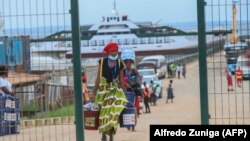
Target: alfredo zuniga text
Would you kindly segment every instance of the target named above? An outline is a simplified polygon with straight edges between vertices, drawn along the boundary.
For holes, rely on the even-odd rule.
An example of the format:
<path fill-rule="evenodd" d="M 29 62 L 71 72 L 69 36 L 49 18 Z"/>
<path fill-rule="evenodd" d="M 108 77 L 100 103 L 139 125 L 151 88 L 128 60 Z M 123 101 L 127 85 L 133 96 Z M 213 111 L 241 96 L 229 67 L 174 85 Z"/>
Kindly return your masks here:
<path fill-rule="evenodd" d="M 185 125 L 187 126 L 181 125 L 176 125 L 178 126 L 170 125 L 162 125 L 152 126 L 151 124 L 150 129 L 150 140 L 154 140 L 158 139 L 159 140 L 163 140 L 170 137 L 175 138 L 184 138 L 182 137 L 188 138 L 207 139 L 230 139 L 235 138 L 245 140 L 249 140 L 248 133 L 249 127 L 244 127 L 246 128 L 235 126 L 223 126 L 225 125 L 219 126 L 221 125 L 213 126 L 191 125 Z"/>
<path fill-rule="evenodd" d="M 189 129 L 187 133 L 187 131 L 183 131 L 180 129 L 179 129 L 176 131 L 170 131 L 167 129 L 156 129 L 154 135 L 155 136 L 190 136 L 190 137 L 194 136 L 198 137 L 196 136 L 206 136 L 210 138 L 214 138 L 216 136 L 220 136 L 220 132 L 218 131 L 209 131 L 207 128 L 205 131 L 201 131 L 194 129 Z"/>

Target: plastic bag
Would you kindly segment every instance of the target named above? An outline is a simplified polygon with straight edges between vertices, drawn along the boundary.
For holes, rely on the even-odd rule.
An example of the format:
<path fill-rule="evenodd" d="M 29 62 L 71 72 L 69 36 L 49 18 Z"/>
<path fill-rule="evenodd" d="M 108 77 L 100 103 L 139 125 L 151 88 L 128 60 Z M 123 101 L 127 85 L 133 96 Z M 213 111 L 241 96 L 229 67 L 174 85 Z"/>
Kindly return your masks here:
<path fill-rule="evenodd" d="M 84 105 L 83 106 L 83 110 L 86 111 L 99 111 L 100 110 L 98 105 L 94 102 L 90 102 Z"/>

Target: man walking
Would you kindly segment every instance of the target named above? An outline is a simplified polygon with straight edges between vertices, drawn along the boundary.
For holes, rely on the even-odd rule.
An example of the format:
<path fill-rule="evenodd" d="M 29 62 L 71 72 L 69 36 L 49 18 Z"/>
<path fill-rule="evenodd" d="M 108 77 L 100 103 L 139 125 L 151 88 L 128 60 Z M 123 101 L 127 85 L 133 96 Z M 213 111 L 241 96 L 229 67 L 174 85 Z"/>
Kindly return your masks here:
<path fill-rule="evenodd" d="M 176 70 L 178 75 L 178 79 L 180 79 L 180 75 L 182 70 L 182 68 L 180 64 L 179 63 Z"/>

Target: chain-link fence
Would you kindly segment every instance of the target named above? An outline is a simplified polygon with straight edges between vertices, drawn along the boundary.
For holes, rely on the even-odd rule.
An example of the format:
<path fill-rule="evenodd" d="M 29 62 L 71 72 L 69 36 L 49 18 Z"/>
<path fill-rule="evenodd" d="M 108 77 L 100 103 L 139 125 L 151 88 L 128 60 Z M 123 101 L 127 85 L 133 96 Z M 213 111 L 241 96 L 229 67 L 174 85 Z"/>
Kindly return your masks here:
<path fill-rule="evenodd" d="M 249 47 L 249 0 L 234 1 L 230 0 L 207 0 L 204 4 L 197 1 L 198 7 L 197 15 L 198 21 L 177 24 L 172 26 L 168 25 L 161 26 L 157 23 L 141 22 L 134 23 L 125 15 L 118 15 L 115 2 L 111 16 L 103 17 L 99 25 L 79 25 L 79 4 L 77 0 L 0 0 L 0 65 L 7 67 L 1 70 L 1 75 L 8 75 L 8 79 L 11 84 L 15 93 L 14 97 L 1 95 L 0 100 L 1 127 L 0 139 L 13 141 L 36 140 L 81 140 L 83 136 L 92 139 L 96 137 L 89 137 L 98 134 L 90 131 L 82 131 L 82 106 L 82 101 L 77 94 L 81 92 L 80 78 L 85 74 L 87 78 L 87 85 L 90 91 L 93 87 L 98 69 L 97 60 L 105 55 L 101 53 L 104 46 L 110 42 L 117 42 L 122 50 L 127 49 L 135 49 L 137 57 L 136 63 L 140 62 L 145 56 L 158 54 L 166 57 L 167 72 L 163 81 L 163 99 L 166 94 L 165 90 L 170 79 L 174 81 L 174 85 L 184 89 L 176 89 L 177 105 L 176 111 L 180 111 L 188 98 L 192 103 L 188 105 L 191 110 L 201 114 L 201 124 L 249 124 L 250 112 L 249 82 L 250 76 L 249 60 L 244 56 Z M 178 124 L 177 117 L 169 119 L 156 121 L 154 115 L 140 120 L 145 124 L 152 123 L 173 121 Z M 176 71 L 178 65 L 187 65 L 187 79 L 179 80 Z M 118 133 L 117 138 L 139 139 L 146 138 L 142 133 L 135 133 L 138 137 Z M 195 123 L 200 123 L 198 115 L 191 120 L 196 119 Z M 139 129 L 144 132 L 146 127 L 138 125 Z M 192 109 L 196 105 L 200 105 L 201 111 L 197 108 Z M 161 98 L 158 104 L 166 103 Z M 154 109 L 164 113 L 160 107 Z M 200 14 L 205 7 L 205 14 Z M 167 112 L 181 116 L 172 111 Z M 198 90 L 200 90 L 200 100 L 198 96 Z M 198 68 L 198 58 L 201 64 Z M 191 95 L 186 95 L 187 91 Z M 191 112 L 186 114 L 190 116 Z"/>
<path fill-rule="evenodd" d="M 225 39 L 225 43 L 221 46 L 222 50 L 212 55 L 207 59 L 208 73 L 208 88 L 209 104 L 210 124 L 250 124 L 249 117 L 250 119 L 249 110 L 250 105 L 249 98 L 249 89 L 250 91 L 249 82 L 249 70 L 248 60 L 245 55 L 247 50 L 249 50 L 249 1 L 245 0 L 236 1 L 228 0 L 222 1 L 212 0 L 208 0 L 206 6 L 206 17 L 207 29 L 218 30 L 222 31 L 227 30 L 231 30 L 231 34 L 219 35 L 220 37 Z"/>
<path fill-rule="evenodd" d="M 73 49 L 71 40 L 67 40 L 69 34 L 63 34 L 59 37 L 52 39 L 49 36 L 58 32 L 71 30 L 70 0 L 0 0 L 0 22 L 1 59 L 0 64 L 5 65 L 8 69 L 8 79 L 12 85 L 15 96 L 19 99 L 16 102 L 16 107 L 1 109 L 1 117 L 3 113 L 5 117 L 1 122 L 1 134 L 6 134 L 7 136 L 0 137 L 4 140 L 70 140 L 75 137 L 74 128 L 73 124 L 75 111 L 74 106 L 74 99 L 73 76 L 71 60 L 65 59 L 65 53 Z M 60 42 L 55 40 L 60 38 Z M 65 132 L 70 133 L 65 135 Z"/>

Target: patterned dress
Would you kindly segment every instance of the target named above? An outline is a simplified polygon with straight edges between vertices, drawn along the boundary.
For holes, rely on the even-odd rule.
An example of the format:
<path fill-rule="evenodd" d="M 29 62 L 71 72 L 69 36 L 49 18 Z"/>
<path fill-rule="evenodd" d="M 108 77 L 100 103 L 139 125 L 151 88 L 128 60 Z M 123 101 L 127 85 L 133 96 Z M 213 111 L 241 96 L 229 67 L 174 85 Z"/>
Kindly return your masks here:
<path fill-rule="evenodd" d="M 118 87 L 118 82 L 119 84 L 118 78 L 119 72 L 124 69 L 124 67 L 123 63 L 119 60 L 118 60 L 113 68 L 109 67 L 109 62 L 108 58 L 104 58 L 99 61 L 101 67 L 100 68 L 100 81 L 96 97 L 96 101 L 99 105 L 101 110 L 100 109 L 99 122 L 99 132 L 101 133 L 105 133 L 109 134 L 110 129 L 114 128 L 114 131 L 116 131 L 118 124 L 118 120 L 121 113 L 125 107 L 127 103 L 127 100 L 125 95 L 122 89 Z"/>

